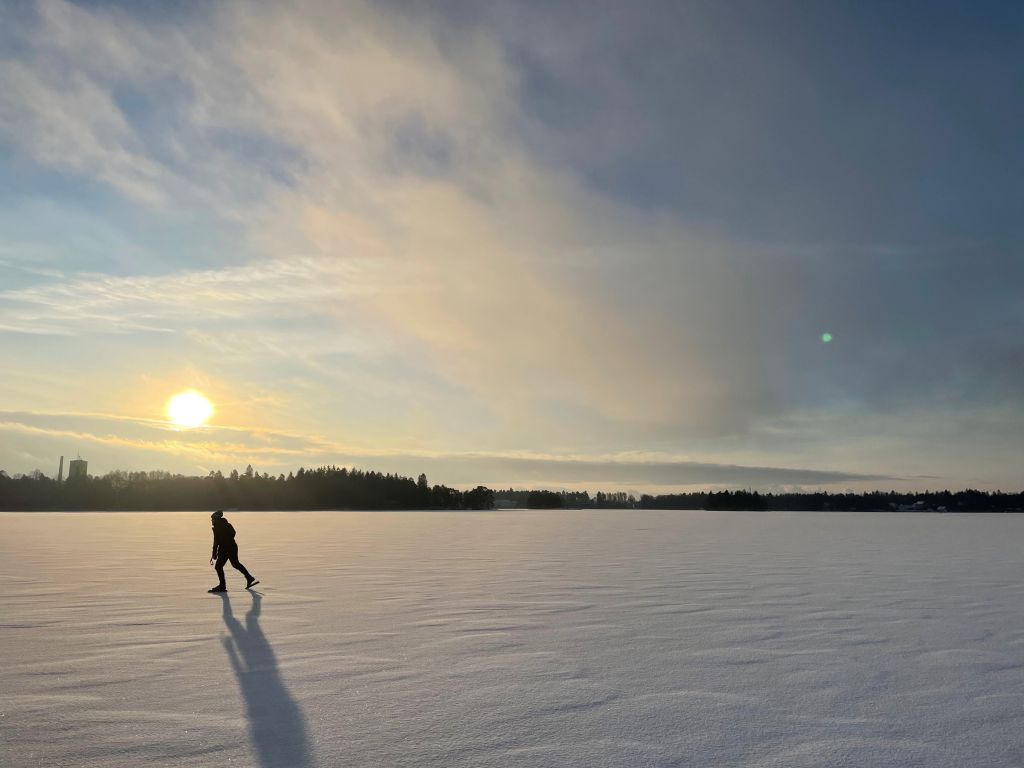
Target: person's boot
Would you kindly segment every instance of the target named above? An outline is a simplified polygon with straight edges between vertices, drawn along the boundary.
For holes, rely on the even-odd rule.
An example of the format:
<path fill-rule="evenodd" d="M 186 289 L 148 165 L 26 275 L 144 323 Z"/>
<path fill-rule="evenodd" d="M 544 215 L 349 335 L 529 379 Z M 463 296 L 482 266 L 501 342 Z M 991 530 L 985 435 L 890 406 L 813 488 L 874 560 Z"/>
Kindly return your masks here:
<path fill-rule="evenodd" d="M 246 590 L 247 589 L 260 582 L 254 577 L 250 575 L 247 578 Z"/>
<path fill-rule="evenodd" d="M 226 586 L 222 585 L 217 586 L 212 588 L 207 591 L 210 593 L 217 593 L 226 592 L 227 590 Z"/>

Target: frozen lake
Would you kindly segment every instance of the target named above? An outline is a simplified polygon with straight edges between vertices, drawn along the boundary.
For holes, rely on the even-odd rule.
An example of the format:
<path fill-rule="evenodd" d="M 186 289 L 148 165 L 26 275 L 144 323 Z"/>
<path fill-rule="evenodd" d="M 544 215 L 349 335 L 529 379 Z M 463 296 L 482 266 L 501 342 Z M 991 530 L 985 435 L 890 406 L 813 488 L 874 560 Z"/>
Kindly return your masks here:
<path fill-rule="evenodd" d="M 322 766 L 747 766 L 789 768 L 832 766 L 1022 766 L 1024 754 L 1024 517 L 1009 515 L 581 511 L 449 513 L 227 513 L 238 532 L 241 560 L 263 583 L 250 594 L 230 567 L 227 597 L 211 595 L 209 516 L 204 513 L 0 514 L 0 766 L 47 766 Z"/>

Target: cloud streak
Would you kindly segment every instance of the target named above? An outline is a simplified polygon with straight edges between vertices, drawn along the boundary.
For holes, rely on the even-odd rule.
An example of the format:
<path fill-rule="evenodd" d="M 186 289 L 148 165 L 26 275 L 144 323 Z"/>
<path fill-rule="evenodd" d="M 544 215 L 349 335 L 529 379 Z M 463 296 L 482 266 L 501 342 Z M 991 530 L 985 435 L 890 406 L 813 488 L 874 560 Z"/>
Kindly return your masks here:
<path fill-rule="evenodd" d="M 63 421 L 122 421 L 117 417 L 75 414 L 52 414 L 40 415 L 7 413 L 0 415 L 0 431 L 46 439 L 50 442 L 83 443 L 134 455 L 132 469 L 150 466 L 137 455 L 175 456 L 193 463 L 194 469 L 225 464 L 235 466 L 251 463 L 262 471 L 290 471 L 301 465 L 324 463 L 359 466 L 414 475 L 426 470 L 438 481 L 467 487 L 475 484 L 568 487 L 624 486 L 636 488 L 715 487 L 803 485 L 826 486 L 835 484 L 897 479 L 892 477 L 813 469 L 745 466 L 688 461 L 608 459 L 581 459 L 539 455 L 410 453 L 355 449 L 326 439 L 235 427 L 199 429 L 157 439 L 130 437 L 85 429 L 52 426 Z M 167 434 L 168 424 L 149 420 L 132 420 L 132 425 L 146 432 L 155 430 Z"/>
<path fill-rule="evenodd" d="M 385 265 L 307 257 L 268 261 L 218 270 L 197 270 L 150 276 L 115 276 L 95 274 L 77 274 L 27 288 L 0 292 L 0 330 L 32 334 L 85 335 L 100 333 L 175 332 L 200 324 L 231 320 L 249 320 L 265 312 L 280 319 L 315 314 L 330 315 L 335 301 L 380 290 L 380 278 L 371 274 L 386 269 Z M 394 285 L 394 290 L 401 292 L 401 285 Z"/>

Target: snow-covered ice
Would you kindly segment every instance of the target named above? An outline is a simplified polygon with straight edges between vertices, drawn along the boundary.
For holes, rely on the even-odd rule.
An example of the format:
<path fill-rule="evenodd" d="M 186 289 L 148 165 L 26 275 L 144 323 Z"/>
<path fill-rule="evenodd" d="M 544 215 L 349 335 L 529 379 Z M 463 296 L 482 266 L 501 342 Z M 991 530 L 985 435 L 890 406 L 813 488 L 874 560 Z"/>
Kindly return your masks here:
<path fill-rule="evenodd" d="M 238 532 L 241 559 L 263 582 L 252 595 L 229 567 L 227 597 L 211 595 L 209 516 L 204 513 L 0 514 L 0 766 L 25 766 L 298 766 L 729 766 L 792 768 L 830 766 L 1021 766 L 1024 758 L 1024 517 L 1009 515 L 584 511 L 448 513 L 227 513 Z"/>

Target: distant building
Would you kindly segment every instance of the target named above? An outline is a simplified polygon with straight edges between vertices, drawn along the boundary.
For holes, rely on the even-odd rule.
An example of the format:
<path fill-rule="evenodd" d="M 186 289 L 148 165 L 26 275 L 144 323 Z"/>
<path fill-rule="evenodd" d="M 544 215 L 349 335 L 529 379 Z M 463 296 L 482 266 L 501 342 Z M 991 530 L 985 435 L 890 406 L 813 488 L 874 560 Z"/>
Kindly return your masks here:
<path fill-rule="evenodd" d="M 88 461 L 78 458 L 69 462 L 68 480 L 74 480 L 79 478 L 84 479 L 87 477 L 87 471 Z"/>
<path fill-rule="evenodd" d="M 900 504 L 896 507 L 898 511 L 904 512 L 909 511 L 932 511 L 926 507 L 926 502 L 922 500 L 917 500 L 910 504 Z"/>
<path fill-rule="evenodd" d="M 63 480 L 64 457 L 62 454 L 60 457 L 58 476 L 56 481 L 60 484 Z"/>

